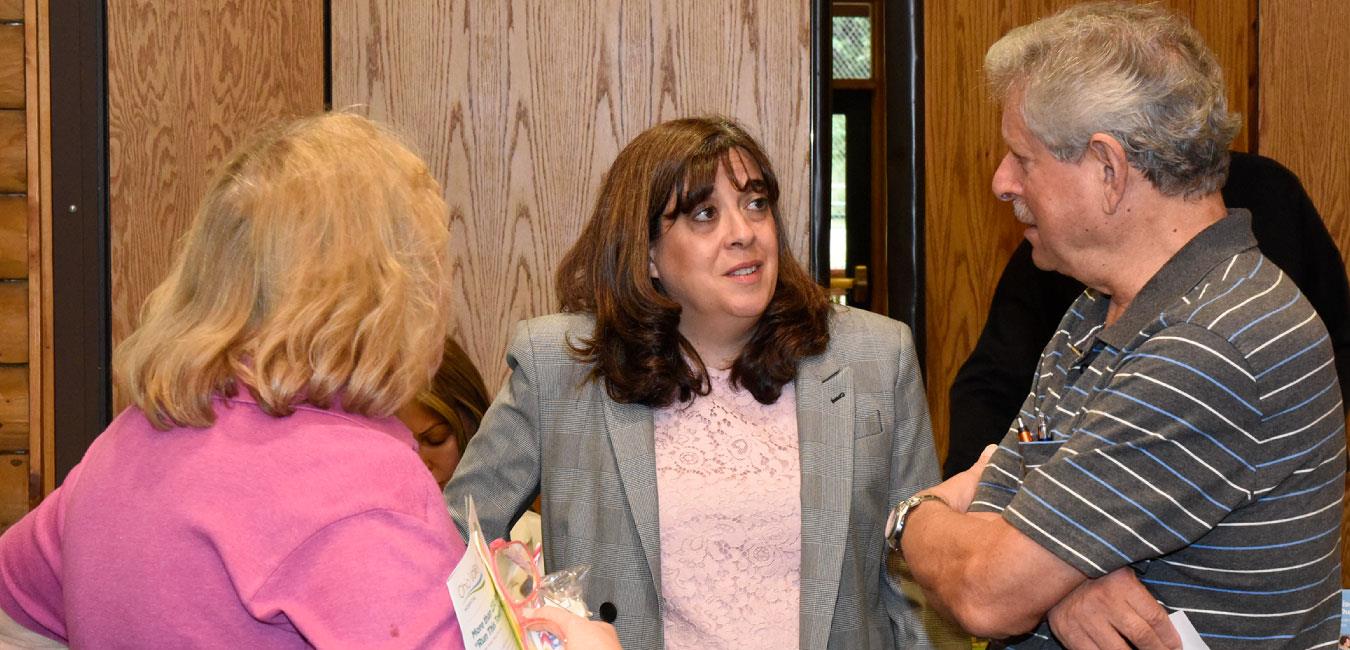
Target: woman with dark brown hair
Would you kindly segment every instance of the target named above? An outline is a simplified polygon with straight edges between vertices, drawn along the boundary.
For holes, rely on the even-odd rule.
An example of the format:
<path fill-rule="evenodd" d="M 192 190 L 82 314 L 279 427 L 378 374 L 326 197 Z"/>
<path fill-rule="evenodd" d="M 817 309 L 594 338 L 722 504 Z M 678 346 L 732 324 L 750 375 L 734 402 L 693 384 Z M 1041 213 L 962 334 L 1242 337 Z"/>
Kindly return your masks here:
<path fill-rule="evenodd" d="M 507 356 L 511 377 L 491 407 L 445 492 L 457 524 L 464 527 L 461 505 L 470 494 L 487 535 L 501 535 L 542 490 L 545 557 L 549 567 L 591 566 L 587 605 L 614 623 L 626 648 L 898 648 L 931 645 L 930 632 L 917 607 L 887 578 L 882 533 L 888 507 L 939 479 L 922 387 L 909 329 L 875 314 L 833 306 L 791 255 L 778 218 L 779 183 L 760 145 L 736 123 L 716 117 L 674 120 L 648 129 L 624 148 L 604 178 L 594 212 L 557 272 L 556 285 L 564 313 L 520 322 Z"/>

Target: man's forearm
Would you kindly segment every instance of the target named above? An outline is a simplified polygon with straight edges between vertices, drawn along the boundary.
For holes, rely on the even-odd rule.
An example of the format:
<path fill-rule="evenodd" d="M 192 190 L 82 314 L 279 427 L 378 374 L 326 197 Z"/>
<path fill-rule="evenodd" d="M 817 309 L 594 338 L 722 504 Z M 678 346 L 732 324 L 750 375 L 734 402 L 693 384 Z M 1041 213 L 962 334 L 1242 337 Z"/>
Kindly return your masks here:
<path fill-rule="evenodd" d="M 1026 632 L 1034 628 L 1046 612 L 1087 577 L 1035 543 L 996 515 L 990 513 L 962 514 L 933 500 L 915 509 L 907 521 L 901 540 L 904 555 L 915 579 L 939 608 L 973 634 L 1000 638 Z"/>

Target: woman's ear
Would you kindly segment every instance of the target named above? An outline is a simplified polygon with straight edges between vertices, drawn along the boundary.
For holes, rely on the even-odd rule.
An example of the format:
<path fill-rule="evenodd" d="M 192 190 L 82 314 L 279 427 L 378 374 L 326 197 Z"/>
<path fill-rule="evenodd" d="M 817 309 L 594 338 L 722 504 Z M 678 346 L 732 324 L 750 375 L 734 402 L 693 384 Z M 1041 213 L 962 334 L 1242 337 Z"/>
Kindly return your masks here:
<path fill-rule="evenodd" d="M 1087 152 L 1091 162 L 1100 172 L 1099 179 L 1102 191 L 1102 209 L 1107 214 L 1114 214 L 1123 199 L 1128 185 L 1130 170 L 1123 147 L 1115 137 L 1101 132 L 1093 134 L 1089 142 Z"/>

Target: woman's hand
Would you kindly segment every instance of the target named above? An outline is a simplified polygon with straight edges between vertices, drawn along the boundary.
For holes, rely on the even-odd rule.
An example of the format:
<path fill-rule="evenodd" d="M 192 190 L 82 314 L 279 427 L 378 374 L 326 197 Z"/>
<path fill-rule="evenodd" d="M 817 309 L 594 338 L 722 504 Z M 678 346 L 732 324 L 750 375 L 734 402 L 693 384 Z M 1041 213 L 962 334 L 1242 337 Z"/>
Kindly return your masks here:
<path fill-rule="evenodd" d="M 545 627 L 564 639 L 568 650 L 622 650 L 614 627 L 607 623 L 585 619 L 558 607 L 547 606 L 525 612 L 526 617 L 546 622 Z"/>
<path fill-rule="evenodd" d="M 980 478 L 992 455 L 997 449 L 997 445 L 990 444 L 986 446 L 975 464 L 938 485 L 925 491 L 938 496 L 945 500 L 949 507 L 961 513 L 965 513 L 974 497 Z"/>

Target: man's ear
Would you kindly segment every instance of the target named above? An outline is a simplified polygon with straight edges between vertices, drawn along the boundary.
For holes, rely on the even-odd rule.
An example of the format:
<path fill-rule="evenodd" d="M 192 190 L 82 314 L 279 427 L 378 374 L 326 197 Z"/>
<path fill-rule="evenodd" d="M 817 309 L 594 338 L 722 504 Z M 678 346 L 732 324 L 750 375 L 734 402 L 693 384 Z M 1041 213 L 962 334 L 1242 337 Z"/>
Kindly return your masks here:
<path fill-rule="evenodd" d="M 1100 174 L 1097 180 L 1101 183 L 1102 193 L 1102 209 L 1107 214 L 1114 214 L 1122 201 L 1130 179 L 1130 170 L 1124 150 L 1118 140 L 1112 136 L 1101 132 L 1093 134 L 1089 142 L 1086 153 L 1095 173 Z"/>

